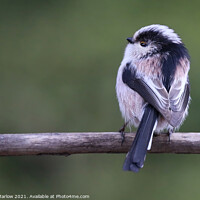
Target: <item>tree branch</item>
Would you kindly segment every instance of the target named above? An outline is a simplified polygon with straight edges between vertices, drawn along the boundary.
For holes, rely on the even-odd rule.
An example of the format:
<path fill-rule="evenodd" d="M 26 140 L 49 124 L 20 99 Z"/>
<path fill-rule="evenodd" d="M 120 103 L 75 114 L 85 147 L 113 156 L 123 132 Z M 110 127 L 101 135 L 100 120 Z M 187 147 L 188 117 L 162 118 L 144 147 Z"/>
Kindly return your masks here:
<path fill-rule="evenodd" d="M 41 133 L 19 134 L 0 134 L 0 156 L 39 155 L 64 155 L 88 153 L 124 153 L 128 152 L 134 138 L 135 134 L 133 133 L 126 133 L 126 137 L 125 141 L 121 147 L 121 137 L 120 133 L 116 132 L 83 132 L 81 133 Z M 200 133 L 175 133 L 171 135 L 170 143 L 166 134 L 162 134 L 153 138 L 153 144 L 150 153 L 179 153 L 196 154 L 200 153 Z"/>

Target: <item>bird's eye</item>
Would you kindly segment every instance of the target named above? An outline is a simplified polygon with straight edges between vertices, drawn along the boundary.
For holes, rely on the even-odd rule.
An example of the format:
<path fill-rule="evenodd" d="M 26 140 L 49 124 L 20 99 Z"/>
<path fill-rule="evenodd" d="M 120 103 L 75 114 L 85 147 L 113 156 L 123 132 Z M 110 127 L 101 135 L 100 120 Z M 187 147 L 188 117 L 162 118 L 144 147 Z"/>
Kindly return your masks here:
<path fill-rule="evenodd" d="M 147 46 L 147 42 L 143 41 L 140 41 L 140 45 L 143 47 L 146 47 Z"/>

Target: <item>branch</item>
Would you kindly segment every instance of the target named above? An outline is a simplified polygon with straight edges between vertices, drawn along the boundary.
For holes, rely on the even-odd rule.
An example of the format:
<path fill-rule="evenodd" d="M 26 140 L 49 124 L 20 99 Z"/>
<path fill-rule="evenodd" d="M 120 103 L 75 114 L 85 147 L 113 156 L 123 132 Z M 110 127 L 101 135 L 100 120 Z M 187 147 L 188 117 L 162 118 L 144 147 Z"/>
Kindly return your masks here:
<path fill-rule="evenodd" d="M 20 134 L 0 134 L 0 156 L 39 155 L 64 155 L 88 153 L 124 153 L 128 152 L 134 138 L 135 134 L 133 133 L 126 133 L 126 137 L 125 141 L 121 147 L 121 138 L 120 133 L 116 132 L 84 132 L 82 133 L 42 133 Z M 196 154 L 200 153 L 200 133 L 175 133 L 171 135 L 171 141 L 169 142 L 167 134 L 162 134 L 153 138 L 153 144 L 150 153 L 179 153 Z"/>

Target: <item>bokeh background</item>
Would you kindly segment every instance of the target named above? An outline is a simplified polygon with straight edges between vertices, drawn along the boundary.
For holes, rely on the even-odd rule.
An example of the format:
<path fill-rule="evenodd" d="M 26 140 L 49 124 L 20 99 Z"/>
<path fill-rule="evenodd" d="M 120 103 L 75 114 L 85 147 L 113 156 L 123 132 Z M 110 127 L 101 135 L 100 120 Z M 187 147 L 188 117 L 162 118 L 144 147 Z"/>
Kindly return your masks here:
<path fill-rule="evenodd" d="M 123 123 L 116 98 L 115 89 L 115 81 L 118 67 L 122 59 L 127 37 L 132 36 L 135 31 L 143 26 L 155 23 L 165 24 L 174 29 L 181 36 L 191 55 L 191 69 L 190 74 L 192 103 L 190 107 L 189 116 L 180 131 L 191 132 L 200 131 L 199 115 L 200 111 L 199 77 L 200 17 L 200 1 L 172 0 L 165 1 L 153 0 L 118 1 L 76 0 L 26 0 L 22 1 L 0 0 L 0 133 L 61 132 L 106 131 L 117 131 Z M 137 174 L 122 171 L 122 165 L 126 154 L 86 154 L 66 157 L 56 156 L 38 156 L 0 157 L 0 194 L 89 194 L 91 200 L 112 199 L 118 200 L 125 199 L 183 199 L 200 199 L 200 155 L 148 154 L 144 168 Z"/>

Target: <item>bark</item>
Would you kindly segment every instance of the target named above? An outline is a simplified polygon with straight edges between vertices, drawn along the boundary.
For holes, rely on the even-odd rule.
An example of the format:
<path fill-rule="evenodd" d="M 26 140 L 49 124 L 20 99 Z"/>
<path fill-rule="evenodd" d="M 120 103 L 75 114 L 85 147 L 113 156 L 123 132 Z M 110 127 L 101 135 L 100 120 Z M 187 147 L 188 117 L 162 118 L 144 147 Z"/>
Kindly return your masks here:
<path fill-rule="evenodd" d="M 11 156 L 34 155 L 65 155 L 89 153 L 124 153 L 128 152 L 134 138 L 135 134 L 133 133 L 126 133 L 124 142 L 121 147 L 121 137 L 120 133 L 116 132 L 81 132 L 79 133 L 40 133 L 18 134 L 0 134 L 0 156 Z M 167 134 L 162 134 L 153 138 L 152 150 L 148 152 L 152 153 L 177 153 L 192 154 L 196 154 L 200 153 L 200 133 L 172 133 L 170 142 Z"/>

